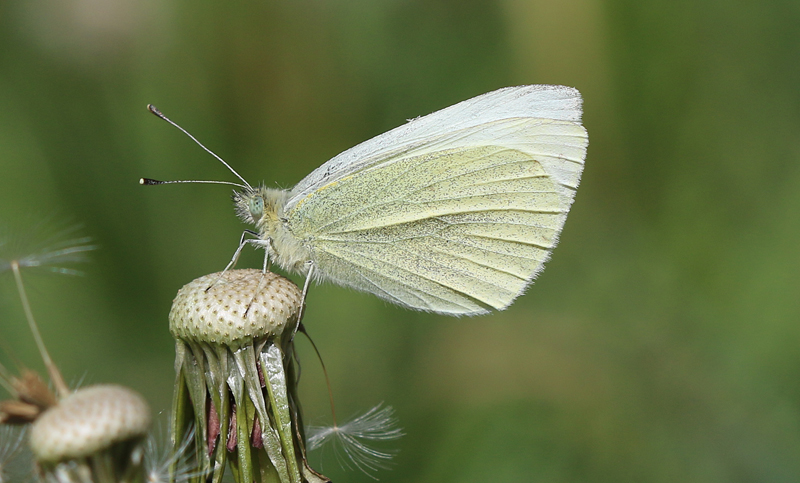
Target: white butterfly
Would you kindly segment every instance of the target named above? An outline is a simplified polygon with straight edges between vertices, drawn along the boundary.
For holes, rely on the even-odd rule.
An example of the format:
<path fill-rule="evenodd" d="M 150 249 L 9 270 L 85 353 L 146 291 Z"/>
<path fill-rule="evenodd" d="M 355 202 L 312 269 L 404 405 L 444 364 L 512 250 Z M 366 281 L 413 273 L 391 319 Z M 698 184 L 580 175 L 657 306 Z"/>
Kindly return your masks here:
<path fill-rule="evenodd" d="M 238 216 L 257 227 L 258 239 L 244 241 L 265 247 L 268 257 L 284 269 L 305 274 L 308 280 L 328 281 L 368 292 L 404 307 L 452 315 L 475 315 L 506 308 L 522 293 L 542 269 L 557 242 L 578 185 L 585 159 L 588 136 L 580 122 L 582 101 L 578 90 L 563 86 L 533 85 L 506 88 L 490 92 L 409 122 L 346 151 L 326 162 L 288 191 L 247 185 L 233 195 Z"/>

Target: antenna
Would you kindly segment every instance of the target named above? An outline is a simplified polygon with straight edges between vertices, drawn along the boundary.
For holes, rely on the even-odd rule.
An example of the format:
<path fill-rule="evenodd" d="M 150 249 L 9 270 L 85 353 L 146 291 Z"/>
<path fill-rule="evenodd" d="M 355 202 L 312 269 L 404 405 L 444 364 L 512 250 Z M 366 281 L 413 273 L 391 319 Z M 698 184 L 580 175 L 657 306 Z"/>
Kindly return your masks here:
<path fill-rule="evenodd" d="M 144 185 L 160 185 L 169 184 L 192 183 L 219 184 L 236 186 L 243 189 L 247 189 L 250 187 L 237 183 L 229 182 L 225 181 L 205 180 L 172 180 L 166 181 L 158 180 L 147 178 L 140 178 L 139 184 Z"/>
<path fill-rule="evenodd" d="M 185 134 L 203 149 L 219 161 L 226 167 L 239 179 L 244 183 L 244 186 L 232 183 L 208 181 L 196 181 L 192 180 L 180 181 L 162 181 L 143 179 L 140 180 L 140 184 L 147 185 L 153 185 L 179 183 L 201 183 L 224 184 L 230 184 L 251 190 L 253 189 L 246 180 L 241 176 L 225 161 L 201 143 L 192 135 L 187 131 L 164 115 L 152 104 L 148 104 L 148 110 L 153 114 L 170 124 Z"/>

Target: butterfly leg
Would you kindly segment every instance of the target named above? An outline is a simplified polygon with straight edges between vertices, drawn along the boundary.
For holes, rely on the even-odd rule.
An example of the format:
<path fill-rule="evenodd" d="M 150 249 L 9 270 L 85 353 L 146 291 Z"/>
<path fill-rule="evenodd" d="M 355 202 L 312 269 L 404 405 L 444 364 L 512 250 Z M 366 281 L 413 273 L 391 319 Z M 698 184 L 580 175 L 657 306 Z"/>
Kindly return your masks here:
<path fill-rule="evenodd" d="M 232 258 L 220 274 L 219 277 L 205 290 L 207 291 L 217 283 L 221 279 L 223 274 L 233 267 L 237 262 L 244 247 L 248 244 L 258 246 L 264 242 L 264 241 L 258 238 L 258 233 L 251 230 L 244 230 L 241 236 L 239 244 Z M 246 239 L 247 235 L 255 236 L 255 239 Z"/>
<path fill-rule="evenodd" d="M 294 332 L 292 335 L 292 340 L 302 322 L 302 318 L 304 314 L 305 310 L 305 302 L 307 294 L 310 284 L 315 266 L 312 261 L 307 262 L 309 268 L 306 277 L 301 297 L 301 302 L 297 320 L 298 320 L 298 324 L 295 327 Z"/>
<path fill-rule="evenodd" d="M 301 298 L 300 312 L 298 317 L 298 321 L 302 321 L 302 316 L 304 311 L 305 303 L 306 298 L 307 294 L 313 274 L 314 266 L 313 262 L 308 262 L 309 269 L 307 273 L 302 293 Z"/>
<path fill-rule="evenodd" d="M 244 240 L 244 233 L 243 235 L 237 252 L 241 252 L 241 250 L 244 245 L 249 243 L 257 248 L 261 247 L 265 249 L 265 254 L 262 272 L 256 292 L 256 293 L 260 292 L 266 274 L 269 270 L 270 257 L 269 257 L 272 239 L 271 238 L 261 239 L 260 238 L 254 239 Z M 255 294 L 248 304 L 244 314 L 246 317 L 256 297 Z M 254 232 L 250 232 L 251 234 L 255 234 Z"/>
<path fill-rule="evenodd" d="M 238 261 L 238 259 L 244 247 L 248 244 L 252 244 L 257 245 L 260 240 L 258 237 L 258 233 L 251 230 L 244 230 L 241 236 L 239 244 L 232 258 L 225 268 L 224 267 L 223 273 L 227 271 L 235 265 Z M 246 235 L 251 235 L 256 237 L 256 239 L 246 239 Z"/>
<path fill-rule="evenodd" d="M 265 250 L 264 262 L 263 264 L 262 273 L 266 274 L 270 269 L 270 262 L 271 260 L 269 255 L 272 249 L 272 238 L 268 238 L 265 240 L 255 240 L 252 242 L 256 245 L 261 245 Z"/>
<path fill-rule="evenodd" d="M 244 315 L 246 318 L 252 305 L 255 301 L 257 296 L 256 294 L 260 293 L 264 285 L 266 272 L 262 272 L 259 279 L 258 285 L 253 295 L 244 312 Z"/>

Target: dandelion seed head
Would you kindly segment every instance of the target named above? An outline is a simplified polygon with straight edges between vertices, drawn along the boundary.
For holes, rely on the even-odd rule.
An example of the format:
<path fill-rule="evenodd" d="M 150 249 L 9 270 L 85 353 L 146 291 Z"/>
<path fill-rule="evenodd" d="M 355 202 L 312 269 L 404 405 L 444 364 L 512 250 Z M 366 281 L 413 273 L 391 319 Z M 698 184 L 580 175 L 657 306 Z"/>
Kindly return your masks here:
<path fill-rule="evenodd" d="M 198 278 L 182 287 L 174 299 L 169 317 L 171 334 L 176 338 L 187 341 L 218 343 L 229 346 L 242 346 L 255 339 L 281 334 L 286 327 L 295 322 L 301 306 L 301 291 L 293 282 L 274 273 L 253 269 L 233 269 Z"/>
<path fill-rule="evenodd" d="M 59 404 L 46 410 L 32 425 L 30 439 L 30 446 L 39 461 L 51 462 L 72 458 L 81 458 L 106 448 L 115 443 L 144 436 L 149 428 L 151 419 L 149 407 L 144 399 L 137 393 L 122 386 L 106 384 L 86 387 L 78 390 L 61 400 Z"/>
<path fill-rule="evenodd" d="M 380 450 L 371 446 L 369 442 L 375 442 L 395 440 L 403 436 L 402 428 L 397 426 L 398 421 L 394 416 L 394 409 L 390 406 L 382 407 L 381 403 L 361 415 L 341 425 L 326 427 L 308 427 L 308 450 L 315 450 L 330 443 L 333 447 L 337 459 L 343 467 L 350 469 L 356 468 L 372 478 L 378 480 L 372 473 L 382 469 L 389 469 L 391 460 L 396 455 L 396 451 Z"/>

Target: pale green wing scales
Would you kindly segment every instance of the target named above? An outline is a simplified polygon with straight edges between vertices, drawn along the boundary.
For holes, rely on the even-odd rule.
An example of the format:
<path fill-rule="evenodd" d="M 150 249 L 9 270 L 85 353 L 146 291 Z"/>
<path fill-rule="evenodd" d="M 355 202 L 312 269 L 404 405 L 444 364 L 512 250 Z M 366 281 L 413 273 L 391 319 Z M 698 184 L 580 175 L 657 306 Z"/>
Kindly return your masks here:
<path fill-rule="evenodd" d="M 380 159 L 367 163 L 332 182 L 316 187 L 286 210 L 287 228 L 310 250 L 317 277 L 376 294 L 392 302 L 412 308 L 440 313 L 473 315 L 507 307 L 522 292 L 542 268 L 557 240 L 572 201 L 585 158 L 586 132 L 580 124 L 572 121 L 531 118 L 515 118 L 493 121 L 443 133 L 398 150 L 381 152 Z"/>

